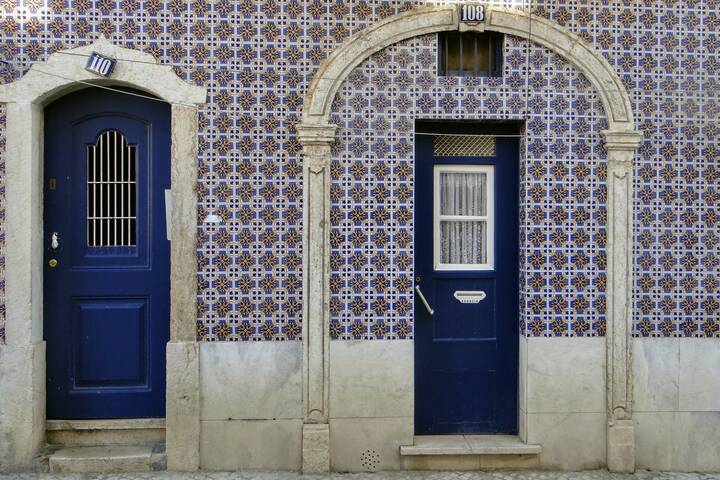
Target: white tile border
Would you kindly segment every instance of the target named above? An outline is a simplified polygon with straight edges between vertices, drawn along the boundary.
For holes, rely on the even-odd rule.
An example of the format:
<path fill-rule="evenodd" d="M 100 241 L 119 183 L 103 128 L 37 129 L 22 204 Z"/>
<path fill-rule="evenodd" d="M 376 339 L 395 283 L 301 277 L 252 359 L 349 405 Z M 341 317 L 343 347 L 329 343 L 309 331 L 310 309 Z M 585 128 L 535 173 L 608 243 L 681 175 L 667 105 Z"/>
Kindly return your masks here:
<path fill-rule="evenodd" d="M 54 53 L 43 63 L 34 64 L 23 77 L 12 83 L 0 85 L 0 102 L 7 102 L 6 186 L 6 344 L 0 347 L 6 357 L 28 357 L 27 349 L 44 352 L 42 325 L 42 276 L 43 226 L 42 222 L 43 108 L 54 99 L 90 84 L 130 86 L 146 91 L 171 104 L 171 142 L 172 230 L 170 283 L 171 287 L 170 340 L 168 345 L 167 426 L 168 469 L 197 470 L 199 463 L 199 400 L 187 392 L 198 392 L 198 361 L 195 331 L 196 311 L 195 259 L 196 255 L 196 209 L 198 105 L 206 101 L 206 88 L 188 84 L 175 75 L 171 66 L 158 64 L 150 54 L 115 46 L 108 39 L 100 39 L 93 44 Z M 45 361 L 41 366 L 0 386 L 0 398 L 27 398 L 20 411 L 5 415 L 0 401 L 0 437 L 13 440 L 14 448 L 11 452 L 0 451 L 0 463 L 6 470 L 27 468 L 45 439 Z M 110 79 L 102 79 L 85 70 L 86 56 L 93 51 L 117 59 L 118 63 Z"/>

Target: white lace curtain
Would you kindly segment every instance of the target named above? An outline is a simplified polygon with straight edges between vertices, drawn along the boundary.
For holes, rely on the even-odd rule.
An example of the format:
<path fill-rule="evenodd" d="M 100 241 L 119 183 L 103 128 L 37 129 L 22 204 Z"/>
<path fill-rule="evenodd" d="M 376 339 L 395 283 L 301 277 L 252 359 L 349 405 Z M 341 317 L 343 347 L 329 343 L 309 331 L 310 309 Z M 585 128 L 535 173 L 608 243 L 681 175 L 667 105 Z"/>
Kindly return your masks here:
<path fill-rule="evenodd" d="M 487 177 L 486 173 L 454 172 L 442 172 L 440 176 L 440 259 L 443 264 L 482 264 L 487 263 L 487 220 L 476 219 L 487 215 Z"/>

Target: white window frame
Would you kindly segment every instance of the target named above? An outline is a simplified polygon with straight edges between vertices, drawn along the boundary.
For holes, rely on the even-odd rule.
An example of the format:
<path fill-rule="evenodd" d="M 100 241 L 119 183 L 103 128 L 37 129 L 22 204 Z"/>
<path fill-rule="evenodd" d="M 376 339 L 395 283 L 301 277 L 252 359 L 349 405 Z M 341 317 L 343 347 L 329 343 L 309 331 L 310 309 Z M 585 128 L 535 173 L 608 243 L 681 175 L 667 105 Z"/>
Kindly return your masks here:
<path fill-rule="evenodd" d="M 433 185 L 433 247 L 434 269 L 438 271 L 487 271 L 494 270 L 494 165 L 470 165 L 455 164 L 451 165 L 435 165 L 433 174 L 434 178 Z M 440 220 L 476 221 L 481 220 L 486 222 L 487 243 L 487 262 L 482 264 L 459 264 L 441 263 L 440 258 Z M 486 203 L 486 215 L 482 216 L 460 215 L 441 215 L 440 210 L 440 175 L 447 172 L 462 173 L 485 173 L 487 198 Z"/>

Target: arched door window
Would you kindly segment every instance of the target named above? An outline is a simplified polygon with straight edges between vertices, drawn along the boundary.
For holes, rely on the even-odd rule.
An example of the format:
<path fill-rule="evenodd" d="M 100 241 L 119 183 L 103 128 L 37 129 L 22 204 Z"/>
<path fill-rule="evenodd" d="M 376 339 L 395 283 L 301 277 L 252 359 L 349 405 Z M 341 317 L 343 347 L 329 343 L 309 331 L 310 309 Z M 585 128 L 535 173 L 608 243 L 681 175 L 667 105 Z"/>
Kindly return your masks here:
<path fill-rule="evenodd" d="M 136 177 L 137 173 L 136 158 L 136 146 L 128 144 L 123 134 L 116 130 L 106 130 L 99 135 L 95 144 L 87 146 L 87 243 L 91 247 L 136 246 L 137 196 Z"/>

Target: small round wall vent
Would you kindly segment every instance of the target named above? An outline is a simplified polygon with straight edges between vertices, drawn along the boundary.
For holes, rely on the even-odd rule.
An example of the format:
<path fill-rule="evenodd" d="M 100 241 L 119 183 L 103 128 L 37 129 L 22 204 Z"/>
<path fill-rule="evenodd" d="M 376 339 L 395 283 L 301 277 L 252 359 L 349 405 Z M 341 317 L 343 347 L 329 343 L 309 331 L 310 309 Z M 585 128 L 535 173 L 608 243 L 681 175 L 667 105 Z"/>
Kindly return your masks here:
<path fill-rule="evenodd" d="M 362 453 L 360 458 L 360 462 L 363 468 L 367 471 L 373 472 L 377 470 L 379 466 L 380 462 L 380 456 L 378 452 L 373 449 L 368 449 Z"/>

